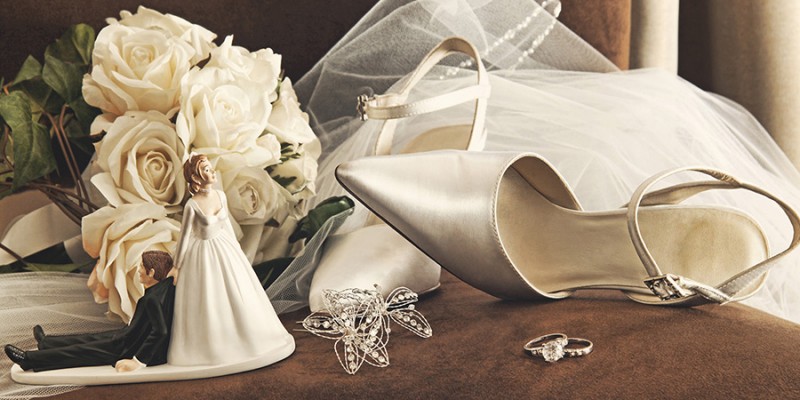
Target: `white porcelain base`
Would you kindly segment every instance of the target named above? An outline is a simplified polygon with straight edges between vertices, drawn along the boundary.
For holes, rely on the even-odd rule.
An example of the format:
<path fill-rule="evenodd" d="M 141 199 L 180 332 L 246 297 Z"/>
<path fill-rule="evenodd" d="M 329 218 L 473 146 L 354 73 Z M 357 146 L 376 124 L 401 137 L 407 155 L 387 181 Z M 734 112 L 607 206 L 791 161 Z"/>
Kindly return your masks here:
<path fill-rule="evenodd" d="M 73 368 L 38 372 L 22 370 L 18 365 L 14 364 L 11 369 L 11 377 L 16 383 L 42 385 L 64 384 L 85 385 L 100 385 L 199 379 L 227 375 L 257 369 L 273 364 L 290 356 L 295 351 L 295 342 L 289 334 L 284 342 L 279 344 L 271 351 L 263 355 L 242 361 L 228 364 L 208 366 L 176 366 L 167 364 L 143 368 L 136 371 L 119 373 L 112 366 L 100 366 Z"/>

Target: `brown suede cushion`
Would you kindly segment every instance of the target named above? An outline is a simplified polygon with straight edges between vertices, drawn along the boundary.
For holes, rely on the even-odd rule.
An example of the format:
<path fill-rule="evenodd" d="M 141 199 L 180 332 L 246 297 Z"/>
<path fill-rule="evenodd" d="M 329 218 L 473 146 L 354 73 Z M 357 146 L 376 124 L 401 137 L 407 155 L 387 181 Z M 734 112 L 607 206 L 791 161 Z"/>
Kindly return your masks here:
<path fill-rule="evenodd" d="M 425 315 L 434 329 L 434 336 L 424 340 L 394 325 L 388 348 L 391 365 L 382 369 L 364 365 L 354 377 L 347 374 L 337 362 L 332 341 L 296 331 L 307 310 L 282 316 L 285 325 L 296 338 L 297 350 L 291 357 L 275 365 L 245 373 L 225 377 L 191 381 L 91 387 L 63 395 L 59 399 L 111 398 L 128 400 L 181 398 L 214 399 L 405 398 L 776 398 L 800 398 L 800 346 L 794 345 L 800 334 L 799 326 L 741 305 L 707 306 L 691 309 L 644 306 L 628 300 L 618 292 L 604 291 L 582 292 L 570 299 L 532 303 L 500 301 L 467 285 L 445 272 L 440 290 L 419 301 L 417 309 Z M 593 340 L 595 351 L 585 357 L 565 359 L 551 364 L 525 354 L 521 348 L 530 338 L 555 332 Z"/>

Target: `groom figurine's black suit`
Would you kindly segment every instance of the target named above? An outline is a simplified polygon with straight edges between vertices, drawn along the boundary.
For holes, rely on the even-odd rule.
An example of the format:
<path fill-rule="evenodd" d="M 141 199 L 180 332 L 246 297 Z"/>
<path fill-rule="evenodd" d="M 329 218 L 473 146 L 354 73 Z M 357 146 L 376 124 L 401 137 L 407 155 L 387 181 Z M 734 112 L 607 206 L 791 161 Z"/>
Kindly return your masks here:
<path fill-rule="evenodd" d="M 39 344 L 39 350 L 25 352 L 11 345 L 6 346 L 6 352 L 10 358 L 24 369 L 39 371 L 77 367 L 104 365 L 114 365 L 121 360 L 136 360 L 148 366 L 152 366 L 166 363 L 171 330 L 175 290 L 172 277 L 164 278 L 173 264 L 169 254 L 162 252 L 147 252 L 142 256 L 146 270 L 150 270 L 149 260 L 158 257 L 160 262 L 169 263 L 165 271 L 154 271 L 146 275 L 152 278 L 161 280 L 148 288 L 139 300 L 134 314 L 128 326 L 117 330 L 97 333 L 61 336 L 49 336 L 35 329 L 35 335 Z"/>

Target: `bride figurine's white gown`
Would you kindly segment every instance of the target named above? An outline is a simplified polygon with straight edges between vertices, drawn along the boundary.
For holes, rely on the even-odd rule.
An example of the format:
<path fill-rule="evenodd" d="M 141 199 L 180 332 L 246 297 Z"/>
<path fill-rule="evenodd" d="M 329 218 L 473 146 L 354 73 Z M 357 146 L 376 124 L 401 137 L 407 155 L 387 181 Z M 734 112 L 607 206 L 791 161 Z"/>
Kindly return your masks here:
<path fill-rule="evenodd" d="M 184 210 L 181 238 L 179 242 L 176 260 L 179 270 L 171 339 L 168 354 L 168 364 L 186 366 L 230 364 L 258 357 L 293 344 L 293 338 L 283 327 L 251 266 L 237 241 L 230 221 L 227 203 L 224 193 L 215 191 L 222 201 L 222 208 L 214 215 L 205 215 L 193 199 L 188 200 Z"/>

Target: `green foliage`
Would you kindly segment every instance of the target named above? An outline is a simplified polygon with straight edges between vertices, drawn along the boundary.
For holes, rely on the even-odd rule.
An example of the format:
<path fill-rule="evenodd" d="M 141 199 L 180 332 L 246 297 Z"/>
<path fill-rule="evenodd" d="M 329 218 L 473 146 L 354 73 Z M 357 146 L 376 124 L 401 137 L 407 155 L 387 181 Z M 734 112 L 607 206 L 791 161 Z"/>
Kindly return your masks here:
<path fill-rule="evenodd" d="M 53 93 L 53 89 L 43 81 L 42 74 L 42 65 L 33 56 L 28 56 L 21 69 L 12 83 L 10 88 L 12 92 L 17 91 L 27 95 L 33 114 L 38 116 L 45 112 L 55 114 L 59 112 L 63 104 L 63 100 Z"/>
<path fill-rule="evenodd" d="M 93 47 L 95 39 L 95 32 L 89 25 L 83 24 L 79 24 L 70 27 L 62 36 L 46 48 L 45 57 L 50 56 L 62 61 L 86 66 L 90 64 Z"/>
<path fill-rule="evenodd" d="M 331 197 L 325 200 L 318 205 L 299 221 L 296 229 L 289 238 L 290 244 L 299 240 L 313 237 L 326 221 L 330 218 L 344 211 L 354 207 L 354 201 L 345 196 L 339 196 L 337 197 Z"/>
<path fill-rule="evenodd" d="M 24 62 L 21 68 L 16 77 L 12 83 L 13 85 L 37 78 L 41 73 L 42 69 L 42 65 L 34 57 L 29 55 Z"/>
<path fill-rule="evenodd" d="M 0 183 L 4 183 L 0 187 L 0 199 L 4 198 L 12 193 L 11 186 L 7 185 L 13 183 L 14 173 L 10 166 L 0 162 Z M 4 156 L 6 159 L 13 158 L 13 150 L 11 145 L 10 147 L 6 137 L 0 131 L 0 153 L 1 151 L 0 158 L 1 160 Z"/>
<path fill-rule="evenodd" d="M 0 199 L 34 182 L 52 186 L 55 170 L 62 176 L 69 176 L 63 161 L 69 159 L 66 154 L 57 162 L 54 146 L 61 150 L 53 136 L 63 131 L 72 148 L 81 150 L 85 155 L 77 158 L 88 160 L 94 150 L 89 134 L 90 124 L 100 112 L 86 103 L 82 97 L 82 83 L 84 75 L 89 71 L 95 38 L 95 31 L 88 25 L 80 24 L 71 27 L 44 51 L 44 64 L 32 56 L 28 56 L 13 80 L 9 82 L 4 78 L 0 78 L 0 86 L 4 89 L 0 94 L 0 183 Z M 72 263 L 66 255 L 59 255 L 46 250 L 41 258 L 31 257 L 8 265 L 0 266 L 0 272 L 39 271 L 75 272 L 90 268 L 93 263 L 82 265 Z"/>
<path fill-rule="evenodd" d="M 7 85 L 8 95 L 0 92 L 0 122 L 8 126 L 13 144 L 13 149 L 0 156 L 13 160 L 13 171 L 6 171 L 12 164 L 0 164 L 0 179 L 13 181 L 11 190 L 16 191 L 34 180 L 45 177 L 58 167 L 53 149 L 55 142 L 51 137 L 55 130 L 54 124 L 63 123 L 59 129 L 63 129 L 72 145 L 90 157 L 94 150 L 88 137 L 91 124 L 100 111 L 86 104 L 82 96 L 82 78 L 89 70 L 95 37 L 95 31 L 88 25 L 80 24 L 71 27 L 45 50 L 44 64 L 32 56 L 27 57 L 13 81 Z M 59 171 L 60 176 L 70 175 L 65 171 Z M 0 192 L 0 198 L 9 193 Z"/>
<path fill-rule="evenodd" d="M 85 72 L 82 66 L 62 61 L 46 54 L 45 59 L 45 64 L 42 70 L 42 80 L 57 93 L 67 104 L 81 96 L 81 92 L 82 78 Z"/>
<path fill-rule="evenodd" d="M 87 104 L 83 98 L 84 97 L 78 97 L 68 103 L 78 121 L 82 133 L 79 135 L 68 135 L 72 138 L 83 138 L 89 136 L 91 124 L 99 113 L 99 110 Z"/>
<path fill-rule="evenodd" d="M 77 119 L 71 119 L 66 123 L 65 130 L 68 137 L 73 145 L 86 154 L 89 155 L 93 154 L 94 150 L 92 143 L 92 139 L 89 135 L 88 128 L 84 127 Z"/>
<path fill-rule="evenodd" d="M 68 35 L 73 45 L 81 56 L 82 63 L 87 66 L 91 64 L 91 57 L 96 37 L 94 30 L 91 26 L 84 24 L 79 24 L 71 27 L 69 31 L 64 35 Z"/>
<path fill-rule="evenodd" d="M 56 169 L 56 165 L 50 142 L 49 129 L 40 123 L 33 120 L 30 103 L 24 95 L 18 92 L 14 92 L 9 95 L 0 97 L 0 114 L 10 128 L 13 141 L 14 175 L 12 190 L 15 190 L 34 180 L 42 177 Z"/>

